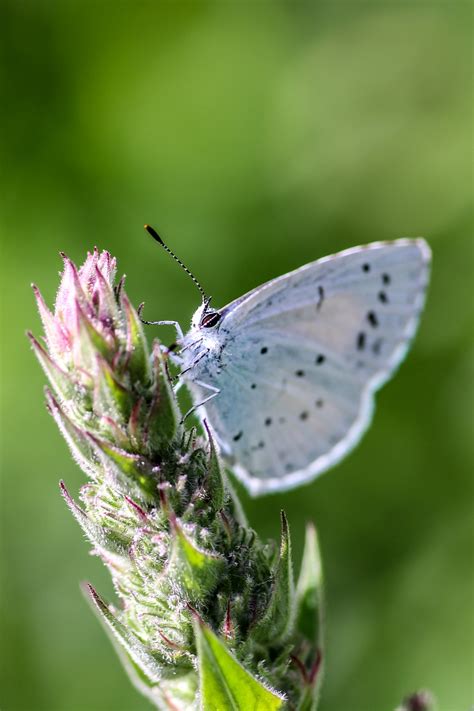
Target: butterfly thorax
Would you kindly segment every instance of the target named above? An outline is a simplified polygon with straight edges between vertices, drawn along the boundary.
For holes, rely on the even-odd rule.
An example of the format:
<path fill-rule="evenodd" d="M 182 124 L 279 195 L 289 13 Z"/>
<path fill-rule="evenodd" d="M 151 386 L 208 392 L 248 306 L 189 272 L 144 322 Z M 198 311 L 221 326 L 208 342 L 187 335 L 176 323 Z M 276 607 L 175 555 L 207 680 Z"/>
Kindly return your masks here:
<path fill-rule="evenodd" d="M 226 331 L 220 327 L 222 322 L 216 318 L 212 319 L 213 314 L 218 312 L 209 312 L 203 316 L 201 307 L 196 312 L 193 318 L 190 330 L 185 335 L 182 345 L 182 370 L 186 372 L 187 379 L 192 381 L 201 379 L 206 382 L 218 375 L 221 367 L 221 358 L 226 338 Z M 206 316 L 210 324 L 216 321 L 214 325 L 204 325 Z"/>

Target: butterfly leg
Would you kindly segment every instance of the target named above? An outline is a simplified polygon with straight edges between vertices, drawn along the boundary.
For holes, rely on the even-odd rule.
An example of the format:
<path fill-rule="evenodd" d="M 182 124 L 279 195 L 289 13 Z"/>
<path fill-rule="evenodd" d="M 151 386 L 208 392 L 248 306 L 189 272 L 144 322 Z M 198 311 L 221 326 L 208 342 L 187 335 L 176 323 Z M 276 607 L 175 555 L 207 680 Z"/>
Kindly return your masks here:
<path fill-rule="evenodd" d="M 177 377 L 179 378 L 185 374 L 186 373 L 194 369 L 195 367 L 202 359 L 203 358 L 208 355 L 210 349 L 206 349 L 197 355 L 197 356 L 193 362 L 192 365 L 185 369 L 180 372 Z M 207 385 L 204 387 L 210 388 L 212 387 Z"/>
<path fill-rule="evenodd" d="M 141 322 L 146 325 L 168 325 L 174 327 L 178 336 L 178 341 L 183 340 L 184 336 L 182 329 L 180 325 L 177 321 L 168 320 L 150 321 L 142 319 L 141 314 L 143 310 L 144 306 L 144 301 L 138 306 L 137 312 Z"/>
<path fill-rule="evenodd" d="M 215 397 L 220 393 L 220 389 L 216 387 L 210 385 L 196 380 L 195 383 L 201 387 L 208 390 L 212 391 L 210 395 L 202 401 L 189 409 L 183 417 L 180 424 L 183 424 L 188 417 L 195 412 L 197 408 L 205 404 Z"/>
<path fill-rule="evenodd" d="M 193 369 L 196 364 L 204 357 L 208 354 L 208 350 L 206 350 L 199 354 L 191 366 L 183 370 L 171 379 L 174 385 L 175 392 L 177 392 L 183 383 L 184 382 L 181 378 L 182 375 L 189 371 Z M 174 363 L 178 366 L 182 364 L 183 360 L 180 355 L 171 353 L 171 358 Z M 205 386 L 209 388 L 211 386 Z"/>

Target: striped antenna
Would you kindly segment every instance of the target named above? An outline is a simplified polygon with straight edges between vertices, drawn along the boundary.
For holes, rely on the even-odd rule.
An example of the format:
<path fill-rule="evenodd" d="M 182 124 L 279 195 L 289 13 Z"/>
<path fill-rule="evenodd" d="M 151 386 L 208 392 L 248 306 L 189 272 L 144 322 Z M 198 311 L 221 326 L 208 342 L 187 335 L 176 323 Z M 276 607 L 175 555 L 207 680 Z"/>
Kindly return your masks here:
<path fill-rule="evenodd" d="M 203 304 L 207 305 L 210 301 L 210 297 L 207 296 L 198 280 L 180 259 L 176 255 L 164 242 L 160 236 L 153 227 L 145 223 L 144 227 L 147 232 L 167 251 L 180 266 L 190 277 L 197 287 L 200 293 L 202 298 Z"/>

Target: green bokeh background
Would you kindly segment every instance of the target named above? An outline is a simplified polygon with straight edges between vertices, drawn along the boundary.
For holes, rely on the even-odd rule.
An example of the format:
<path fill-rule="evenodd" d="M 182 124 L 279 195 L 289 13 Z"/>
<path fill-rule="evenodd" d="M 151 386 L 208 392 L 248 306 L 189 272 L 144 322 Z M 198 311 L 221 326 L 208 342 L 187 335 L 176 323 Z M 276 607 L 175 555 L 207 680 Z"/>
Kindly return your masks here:
<path fill-rule="evenodd" d="M 50 303 L 56 290 L 60 248 L 79 263 L 94 243 L 116 255 L 134 303 L 147 300 L 147 316 L 188 321 L 199 300 L 192 284 L 141 230 L 144 221 L 155 225 L 221 305 L 266 280 L 326 254 L 361 243 L 423 234 L 435 252 L 432 286 L 418 338 L 398 376 L 380 392 L 375 422 L 358 449 L 332 472 L 300 490 L 244 502 L 253 525 L 263 537 L 278 535 L 278 509 L 288 512 L 299 561 L 305 520 L 318 522 L 326 575 L 328 649 L 322 711 L 390 711 L 406 693 L 424 685 L 435 690 L 442 711 L 468 711 L 472 696 L 472 472 L 474 457 L 472 422 L 473 241 L 471 207 L 471 11 L 462 2 L 188 2 L 43 2 L 12 0 L 1 4 L 0 28 L 2 105 L 1 117 L 2 355 L 2 687 L 0 705 L 3 711 L 136 711 L 149 707 L 128 682 L 104 634 L 79 593 L 78 581 L 87 578 L 111 599 L 111 583 L 60 498 L 57 483 L 61 476 L 75 493 L 84 480 L 41 402 L 44 378 L 26 343 L 25 328 L 41 332 L 28 283 L 37 281 Z"/>

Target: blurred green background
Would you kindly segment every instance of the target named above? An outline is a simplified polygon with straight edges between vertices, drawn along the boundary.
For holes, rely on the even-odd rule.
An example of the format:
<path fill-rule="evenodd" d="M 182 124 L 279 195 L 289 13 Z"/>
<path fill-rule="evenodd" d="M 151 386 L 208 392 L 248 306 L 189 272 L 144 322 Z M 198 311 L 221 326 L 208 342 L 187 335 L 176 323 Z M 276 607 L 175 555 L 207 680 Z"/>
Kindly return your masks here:
<path fill-rule="evenodd" d="M 474 457 L 472 422 L 473 239 L 471 205 L 471 11 L 462 2 L 219 2 L 4 2 L 0 11 L 0 82 L 2 87 L 1 284 L 3 314 L 2 401 L 2 711 L 139 711 L 150 707 L 130 686 L 106 637 L 79 593 L 78 580 L 89 579 L 110 599 L 111 583 L 60 498 L 57 483 L 61 476 L 75 493 L 84 480 L 42 404 L 44 379 L 23 335 L 26 328 L 41 332 L 29 285 L 34 279 L 51 303 L 56 289 L 60 248 L 79 263 L 94 243 L 116 255 L 133 301 L 147 300 L 147 317 L 175 319 L 186 325 L 199 301 L 193 285 L 142 231 L 143 222 L 154 224 L 214 296 L 214 305 L 222 305 L 269 278 L 336 250 L 375 240 L 424 234 L 435 252 L 432 287 L 417 341 L 396 378 L 379 395 L 375 423 L 357 450 L 332 472 L 300 490 L 251 501 L 242 493 L 251 521 L 262 536 L 278 536 L 278 509 L 288 511 L 299 560 L 305 520 L 314 519 L 320 531 L 326 576 L 328 652 L 322 711 L 391 711 L 406 693 L 425 685 L 436 693 L 442 711 L 466 711 L 472 701 L 472 472 Z"/>

